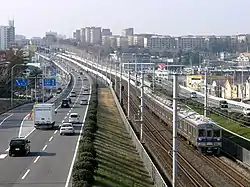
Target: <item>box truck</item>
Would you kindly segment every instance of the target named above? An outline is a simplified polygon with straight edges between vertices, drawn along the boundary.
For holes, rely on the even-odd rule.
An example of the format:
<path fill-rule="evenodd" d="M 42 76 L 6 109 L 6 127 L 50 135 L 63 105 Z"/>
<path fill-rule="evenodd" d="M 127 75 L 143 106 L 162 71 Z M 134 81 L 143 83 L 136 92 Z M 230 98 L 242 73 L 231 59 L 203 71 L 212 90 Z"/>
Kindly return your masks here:
<path fill-rule="evenodd" d="M 34 127 L 37 128 L 54 128 L 55 122 L 55 108 L 54 104 L 48 103 L 41 103 L 43 104 L 38 104 L 34 105 Z"/>

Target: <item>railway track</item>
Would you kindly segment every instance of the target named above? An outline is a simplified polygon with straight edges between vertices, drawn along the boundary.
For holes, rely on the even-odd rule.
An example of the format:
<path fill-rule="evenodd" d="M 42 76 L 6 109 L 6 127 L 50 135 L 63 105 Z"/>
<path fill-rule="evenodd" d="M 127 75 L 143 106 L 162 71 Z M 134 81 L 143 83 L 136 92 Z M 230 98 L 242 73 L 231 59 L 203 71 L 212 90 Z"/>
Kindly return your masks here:
<path fill-rule="evenodd" d="M 151 149 L 155 149 L 154 154 L 165 168 L 165 170 L 171 173 L 172 169 L 172 152 L 169 150 L 172 150 L 172 146 L 169 142 L 169 140 L 160 133 L 159 129 L 161 124 L 159 122 L 151 113 L 148 108 L 144 108 L 144 124 L 143 128 L 144 134 L 143 132 L 144 137 L 143 139 L 146 145 L 151 147 Z M 207 187 L 213 187 L 194 167 L 179 153 L 178 154 L 179 158 L 177 162 L 177 166 L 179 170 L 178 174 L 179 178 L 177 181 L 178 186 L 189 186 L 200 187 L 198 186 Z M 132 91 L 131 95 L 133 95 L 130 100 L 130 105 L 132 110 L 135 115 L 139 109 L 139 103 L 136 97 L 134 97 L 138 94 Z M 125 101 L 127 98 L 126 94 L 122 94 Z M 139 128 L 137 124 L 137 128 Z M 160 127 L 163 128 L 165 127 Z"/>
<path fill-rule="evenodd" d="M 152 115 L 152 111 L 150 111 L 144 107 L 144 140 L 145 142 L 157 157 L 162 165 L 171 173 L 172 167 L 172 153 L 168 151 L 172 149 L 170 141 L 167 137 L 161 134 L 162 131 L 168 131 L 171 130 L 167 128 L 165 123 L 158 122 L 160 118 L 161 120 L 161 116 L 157 116 L 158 118 Z M 181 154 L 178 154 L 178 167 L 181 172 L 178 173 L 178 178 L 177 182 L 178 186 L 229 186 L 219 182 L 218 180 L 216 185 L 213 183 L 209 182 L 210 176 L 202 177 L 205 176 L 191 165 L 194 163 L 190 164 Z M 240 173 L 239 173 L 225 163 L 217 157 L 209 157 L 202 155 L 201 158 L 208 164 L 217 172 L 220 172 L 220 176 L 222 173 L 227 181 L 228 179 L 235 184 L 231 186 L 249 186 L 249 179 L 245 177 Z M 136 90 L 132 85 L 132 90 L 131 95 L 130 102 L 131 107 L 130 112 L 136 115 L 139 108 L 139 104 L 137 98 L 133 96 L 137 95 Z M 140 131 L 139 126 L 133 121 L 135 130 L 138 134 Z M 127 98 L 126 94 L 124 94 L 124 89 L 123 94 L 124 105 Z M 123 81 L 123 86 L 127 87 L 127 82 Z M 119 83 L 117 87 L 119 89 Z M 215 178 L 219 179 L 219 176 Z M 118 77 L 117 82 L 119 82 Z M 184 147 L 189 147 L 188 145 Z M 161 125 L 162 130 L 160 128 Z M 126 112 L 126 106 L 125 109 Z M 220 185 L 217 184 L 220 183 Z"/>

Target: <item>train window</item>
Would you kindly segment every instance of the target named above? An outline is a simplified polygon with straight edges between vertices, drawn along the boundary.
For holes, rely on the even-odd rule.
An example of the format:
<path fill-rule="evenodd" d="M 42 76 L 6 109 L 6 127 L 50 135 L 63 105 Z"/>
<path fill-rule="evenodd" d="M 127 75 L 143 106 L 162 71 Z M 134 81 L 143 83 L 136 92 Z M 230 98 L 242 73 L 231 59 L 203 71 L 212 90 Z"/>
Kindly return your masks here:
<path fill-rule="evenodd" d="M 191 135 L 191 129 L 192 131 L 191 127 L 192 128 L 189 124 L 188 126 L 188 131 Z"/>
<path fill-rule="evenodd" d="M 212 137 L 212 130 L 207 130 L 207 137 Z"/>
<path fill-rule="evenodd" d="M 201 137 L 205 137 L 205 129 L 199 129 L 199 133 L 198 136 Z"/>
<path fill-rule="evenodd" d="M 196 135 L 196 128 L 193 128 L 193 132 L 192 133 L 194 138 Z"/>
<path fill-rule="evenodd" d="M 212 136 L 216 137 L 220 137 L 220 130 L 214 130 L 214 135 Z"/>

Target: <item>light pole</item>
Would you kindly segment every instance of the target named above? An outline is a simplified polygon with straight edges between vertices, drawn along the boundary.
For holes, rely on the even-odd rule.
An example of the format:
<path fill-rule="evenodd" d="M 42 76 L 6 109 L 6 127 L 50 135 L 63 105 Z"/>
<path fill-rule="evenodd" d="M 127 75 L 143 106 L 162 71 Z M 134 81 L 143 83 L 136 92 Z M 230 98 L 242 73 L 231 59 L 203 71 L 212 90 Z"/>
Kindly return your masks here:
<path fill-rule="evenodd" d="M 143 99 L 144 93 L 144 74 L 145 73 L 141 72 L 141 97 L 140 95 L 141 99 L 140 109 L 141 113 L 141 117 L 140 122 L 141 120 L 140 131 L 140 141 L 142 144 L 143 138 L 143 109 L 144 97 Z"/>
<path fill-rule="evenodd" d="M 120 99 L 120 104 L 122 101 L 122 63 L 120 63 L 120 91 L 119 95 Z"/>
<path fill-rule="evenodd" d="M 115 91 L 117 94 L 117 62 L 115 62 Z"/>
<path fill-rule="evenodd" d="M 207 70 L 205 70 L 205 78 L 204 82 L 205 86 L 204 95 L 204 117 L 207 117 Z"/>
<path fill-rule="evenodd" d="M 174 74 L 173 77 L 173 161 L 172 159 L 173 163 L 172 178 L 173 176 L 172 183 L 173 187 L 177 186 L 176 185 L 176 177 L 177 165 L 176 167 L 177 148 L 176 144 L 177 138 L 177 74 Z"/>
<path fill-rule="evenodd" d="M 128 104 L 127 107 L 128 105 L 127 112 L 127 116 L 129 120 L 130 116 L 130 71 L 128 71 L 128 102 L 127 100 Z"/>
<path fill-rule="evenodd" d="M 11 69 L 11 107 L 13 107 L 13 90 L 14 88 L 13 77 L 14 79 L 13 75 L 13 71 L 16 66 L 23 66 L 26 64 L 15 64 Z"/>

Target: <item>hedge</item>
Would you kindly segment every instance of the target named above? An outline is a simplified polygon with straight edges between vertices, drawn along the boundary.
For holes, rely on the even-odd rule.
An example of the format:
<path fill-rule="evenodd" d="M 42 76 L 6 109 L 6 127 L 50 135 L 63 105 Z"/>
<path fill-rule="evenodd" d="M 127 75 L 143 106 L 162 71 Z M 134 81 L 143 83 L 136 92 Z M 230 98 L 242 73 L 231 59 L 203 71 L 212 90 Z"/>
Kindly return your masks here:
<path fill-rule="evenodd" d="M 93 142 L 97 128 L 97 118 L 98 96 L 98 86 L 96 83 L 96 87 L 92 87 L 91 99 L 89 103 L 89 106 L 87 115 L 84 124 L 83 132 L 79 145 L 77 161 L 75 163 L 73 168 L 72 181 L 72 186 L 75 187 L 90 187 L 93 185 L 94 179 L 94 173 L 95 171 L 98 167 L 98 163 L 96 159 L 96 151 Z"/>

